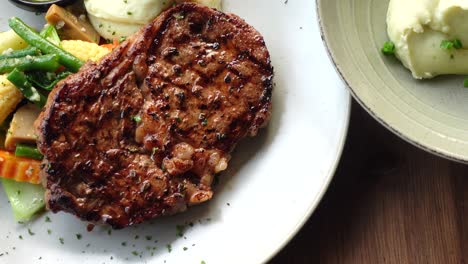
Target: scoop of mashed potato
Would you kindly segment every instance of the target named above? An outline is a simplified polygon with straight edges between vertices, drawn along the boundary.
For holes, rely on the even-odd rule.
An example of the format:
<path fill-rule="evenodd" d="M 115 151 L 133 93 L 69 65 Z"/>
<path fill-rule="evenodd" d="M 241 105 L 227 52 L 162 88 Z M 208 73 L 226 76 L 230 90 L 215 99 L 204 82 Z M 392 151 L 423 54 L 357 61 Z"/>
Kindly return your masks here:
<path fill-rule="evenodd" d="M 133 34 L 146 24 L 150 22 L 163 11 L 176 3 L 185 2 L 197 2 L 211 7 L 221 9 L 221 0 L 193 0 L 189 1 L 177 0 L 117 0 L 85 0 L 84 3 L 91 23 L 98 33 L 103 37 L 110 40 L 125 38 Z"/>
<path fill-rule="evenodd" d="M 418 79 L 434 77 L 438 75 L 449 74 L 468 74 L 468 1 L 464 0 L 391 0 L 389 6 L 387 17 L 388 34 L 391 41 L 395 44 L 396 50 L 396 55 L 407 68 L 411 70 L 413 77 Z M 458 45 L 453 46 L 454 41 L 458 43 Z M 441 45 L 444 41 L 446 45 Z"/>
<path fill-rule="evenodd" d="M 117 1 L 113 0 L 85 0 L 84 3 L 90 20 L 93 26 L 101 36 L 107 39 L 118 39 L 127 37 L 131 35 L 144 25 L 148 23 L 164 10 L 172 5 L 174 1 L 168 0 L 121 0 Z"/>

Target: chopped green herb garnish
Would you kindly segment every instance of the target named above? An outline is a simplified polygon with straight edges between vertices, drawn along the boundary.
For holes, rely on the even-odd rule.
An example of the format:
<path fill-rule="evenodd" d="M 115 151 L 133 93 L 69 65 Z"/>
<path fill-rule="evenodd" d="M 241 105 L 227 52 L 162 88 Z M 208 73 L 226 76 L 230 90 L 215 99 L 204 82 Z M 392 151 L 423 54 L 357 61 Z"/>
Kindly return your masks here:
<path fill-rule="evenodd" d="M 112 230 L 110 229 L 107 231 L 108 235 L 111 235 L 112 234 Z"/>
<path fill-rule="evenodd" d="M 82 236 L 81 234 L 76 234 L 76 238 L 79 240 L 81 240 Z"/>
<path fill-rule="evenodd" d="M 446 50 L 459 49 L 463 48 L 463 44 L 462 44 L 461 40 L 457 39 L 453 40 L 443 40 L 440 45 L 441 48 Z"/>
<path fill-rule="evenodd" d="M 180 20 L 184 19 L 184 15 L 183 15 L 180 13 L 172 15 L 178 20 Z"/>
<path fill-rule="evenodd" d="M 47 232 L 49 235 L 52 233 L 51 229 L 48 229 Z"/>
<path fill-rule="evenodd" d="M 206 262 L 202 260 L 201 263 L 202 264 L 206 264 Z"/>
<path fill-rule="evenodd" d="M 147 241 L 152 240 L 152 236 L 145 236 L 146 240 L 149 240 Z"/>
<path fill-rule="evenodd" d="M 183 247 L 183 250 L 186 251 L 189 249 L 187 247 Z"/>
<path fill-rule="evenodd" d="M 64 244 L 64 238 L 60 237 L 59 240 L 62 245 Z"/>
<path fill-rule="evenodd" d="M 167 244 L 166 247 L 169 253 L 173 252 L 172 251 L 172 245 L 171 244 Z"/>
<path fill-rule="evenodd" d="M 19 235 L 19 239 L 23 240 L 21 239 L 23 239 L 22 235 Z"/>
<path fill-rule="evenodd" d="M 183 237 L 186 226 L 182 225 L 178 225 L 176 226 L 177 232 L 177 236 L 182 237 Z"/>
<path fill-rule="evenodd" d="M 441 48 L 446 50 L 450 50 L 453 49 L 454 45 L 455 44 L 451 41 L 447 40 L 443 40 L 440 45 Z"/>
<path fill-rule="evenodd" d="M 47 215 L 45 218 L 45 222 L 51 222 L 51 220 Z"/>
<path fill-rule="evenodd" d="M 28 234 L 32 236 L 36 234 L 32 232 L 31 229 L 28 228 Z"/>
<path fill-rule="evenodd" d="M 385 42 L 383 47 L 381 51 L 382 51 L 383 54 L 388 55 L 394 55 L 395 51 L 395 44 L 393 42 L 389 41 L 387 42 Z"/>
<path fill-rule="evenodd" d="M 137 123 L 141 122 L 142 120 L 140 116 L 133 116 L 132 119 L 134 121 Z"/>
<path fill-rule="evenodd" d="M 126 242 L 122 242 L 121 245 L 123 246 L 127 246 L 127 243 Z"/>
<path fill-rule="evenodd" d="M 464 80 L 464 87 L 467 88 L 468 88 L 468 78 L 467 76 Z"/>
<path fill-rule="evenodd" d="M 132 251 L 132 253 L 134 256 L 138 256 L 140 254 L 136 251 Z"/>

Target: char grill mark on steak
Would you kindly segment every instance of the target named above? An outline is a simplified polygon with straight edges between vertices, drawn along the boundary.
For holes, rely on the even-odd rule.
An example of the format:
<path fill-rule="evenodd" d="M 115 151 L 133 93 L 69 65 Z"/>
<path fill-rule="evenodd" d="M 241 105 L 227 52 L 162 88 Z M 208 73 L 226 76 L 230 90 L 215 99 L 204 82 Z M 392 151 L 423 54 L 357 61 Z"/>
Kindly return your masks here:
<path fill-rule="evenodd" d="M 88 63 L 76 74 L 59 83 L 50 96 L 45 110 L 38 119 L 39 148 L 45 156 L 43 174 L 47 191 L 47 205 L 50 210 L 71 212 L 86 221 L 107 223 L 116 228 L 121 228 L 163 215 L 168 215 L 184 211 L 187 207 L 210 200 L 213 194 L 211 187 L 214 175 L 226 169 L 230 153 L 242 137 L 256 135 L 257 131 L 267 123 L 270 115 L 273 71 L 268 53 L 261 35 L 237 16 L 223 13 L 195 4 L 182 4 L 163 13 L 153 22 L 126 41 L 98 64 Z"/>

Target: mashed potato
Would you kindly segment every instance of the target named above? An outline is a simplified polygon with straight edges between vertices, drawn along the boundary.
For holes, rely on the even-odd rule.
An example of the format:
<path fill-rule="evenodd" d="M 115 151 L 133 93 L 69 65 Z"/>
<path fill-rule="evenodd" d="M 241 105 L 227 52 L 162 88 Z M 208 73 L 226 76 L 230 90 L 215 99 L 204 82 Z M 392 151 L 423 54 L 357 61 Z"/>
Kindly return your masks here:
<path fill-rule="evenodd" d="M 131 35 L 140 29 L 144 25 L 150 22 L 163 11 L 175 3 L 188 2 L 183 0 L 96 0 L 85 0 L 84 2 L 90 20 L 93 26 L 100 35 L 109 40 L 125 38 Z M 190 2 L 197 2 L 211 7 L 221 9 L 221 0 L 190 0 Z"/>
<path fill-rule="evenodd" d="M 468 1 L 464 0 L 391 0 L 389 6 L 387 18 L 388 32 L 390 40 L 395 44 L 396 50 L 396 55 L 408 69 L 410 69 L 415 79 L 430 78 L 438 75 L 447 74 L 468 74 Z M 456 42 L 463 44 L 455 47 L 448 45 L 440 45 L 444 42 Z"/>
<path fill-rule="evenodd" d="M 108 39 L 118 39 L 129 36 L 136 32 L 139 28 L 148 23 L 164 10 L 172 5 L 174 1 L 168 0 L 85 0 L 84 2 L 91 22 L 100 35 Z"/>

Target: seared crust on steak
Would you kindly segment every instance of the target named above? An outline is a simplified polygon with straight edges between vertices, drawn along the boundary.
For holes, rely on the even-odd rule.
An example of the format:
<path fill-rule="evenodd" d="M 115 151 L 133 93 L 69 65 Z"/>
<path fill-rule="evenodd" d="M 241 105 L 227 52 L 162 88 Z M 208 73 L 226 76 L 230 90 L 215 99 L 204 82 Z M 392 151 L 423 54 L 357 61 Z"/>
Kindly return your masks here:
<path fill-rule="evenodd" d="M 261 35 L 237 16 L 220 12 L 197 4 L 187 3 L 169 9 L 135 35 L 123 43 L 99 63 L 88 63 L 76 74 L 59 83 L 50 95 L 45 110 L 37 121 L 38 147 L 45 156 L 42 173 L 47 190 L 46 197 L 48 208 L 54 212 L 67 211 L 86 221 L 107 223 L 116 228 L 121 228 L 163 215 L 168 215 L 184 211 L 188 206 L 205 202 L 213 197 L 212 185 L 214 175 L 226 169 L 232 149 L 245 136 L 254 136 L 261 127 L 265 125 L 270 116 L 273 72 L 268 51 Z"/>

